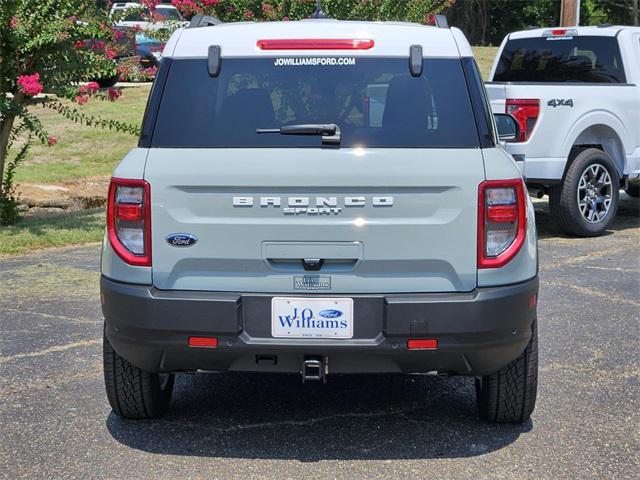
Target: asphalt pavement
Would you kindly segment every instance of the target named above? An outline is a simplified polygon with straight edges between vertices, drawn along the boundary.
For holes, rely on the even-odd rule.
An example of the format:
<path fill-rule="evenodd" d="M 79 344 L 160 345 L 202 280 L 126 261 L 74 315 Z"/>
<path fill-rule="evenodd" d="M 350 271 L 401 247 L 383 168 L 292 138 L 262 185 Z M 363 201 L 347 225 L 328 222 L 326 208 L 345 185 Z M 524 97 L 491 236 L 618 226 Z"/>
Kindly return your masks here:
<path fill-rule="evenodd" d="M 537 407 L 530 421 L 523 425 L 492 425 L 478 421 L 471 378 L 380 376 L 333 376 L 327 384 L 302 384 L 298 376 L 261 376 L 245 374 L 179 375 L 169 415 L 157 421 L 123 421 L 112 413 L 104 392 L 101 361 L 102 321 L 98 297 L 99 246 L 44 251 L 29 256 L 0 259 L 0 479 L 77 478 L 279 478 L 538 478 L 636 478 L 640 469 L 639 351 L 640 313 L 640 203 L 622 194 L 621 212 L 609 234 L 595 239 L 571 239 L 551 227 L 545 201 L 536 203 L 539 232 L 541 292 L 539 302 L 540 381 Z"/>

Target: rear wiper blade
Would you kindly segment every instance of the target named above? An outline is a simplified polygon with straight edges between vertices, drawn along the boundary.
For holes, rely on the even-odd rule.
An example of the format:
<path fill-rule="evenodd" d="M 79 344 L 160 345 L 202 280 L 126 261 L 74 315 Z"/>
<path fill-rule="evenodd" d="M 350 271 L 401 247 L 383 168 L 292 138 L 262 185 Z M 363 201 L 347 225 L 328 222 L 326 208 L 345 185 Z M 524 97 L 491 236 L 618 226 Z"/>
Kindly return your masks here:
<path fill-rule="evenodd" d="M 262 129 L 260 128 L 255 131 L 259 134 L 268 133 L 277 133 L 283 135 L 310 135 L 323 136 L 322 140 L 323 144 L 340 144 L 340 128 L 334 124 L 300 124 L 298 125 L 293 125 L 283 126 L 279 128 L 270 129 L 266 128 Z"/>

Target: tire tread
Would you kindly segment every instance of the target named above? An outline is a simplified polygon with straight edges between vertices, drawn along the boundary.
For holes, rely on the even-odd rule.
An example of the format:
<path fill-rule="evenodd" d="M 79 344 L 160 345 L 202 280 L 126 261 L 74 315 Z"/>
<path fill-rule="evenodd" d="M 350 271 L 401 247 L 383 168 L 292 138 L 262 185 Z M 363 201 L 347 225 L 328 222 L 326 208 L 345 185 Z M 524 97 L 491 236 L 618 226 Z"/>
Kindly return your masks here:
<path fill-rule="evenodd" d="M 538 359 L 537 338 L 537 330 L 534 326 L 531 339 L 523 353 L 513 361 L 494 374 L 483 376 L 481 380 L 476 382 L 476 390 L 480 416 L 484 420 L 499 423 L 521 423 L 527 421 L 534 410 L 537 393 Z"/>
<path fill-rule="evenodd" d="M 157 417 L 167 409 L 170 400 L 174 377 L 170 377 L 169 384 L 164 392 L 160 389 L 158 375 L 141 370 L 116 353 L 105 335 L 103 345 L 103 352 L 104 374 L 107 397 L 112 408 L 118 416 L 130 419 L 147 419 Z"/>

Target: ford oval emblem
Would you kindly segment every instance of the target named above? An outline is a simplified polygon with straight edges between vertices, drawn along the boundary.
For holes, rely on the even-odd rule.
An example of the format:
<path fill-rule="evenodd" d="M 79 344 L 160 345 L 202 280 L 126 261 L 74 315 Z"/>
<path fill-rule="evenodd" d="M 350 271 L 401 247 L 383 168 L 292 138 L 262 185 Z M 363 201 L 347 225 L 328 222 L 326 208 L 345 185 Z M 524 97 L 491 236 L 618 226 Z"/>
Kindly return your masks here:
<path fill-rule="evenodd" d="M 166 236 L 166 241 L 171 245 L 177 247 L 186 247 L 194 245 L 199 239 L 194 235 L 186 233 L 175 233 Z"/>
<path fill-rule="evenodd" d="M 319 316 L 326 318 L 337 318 L 342 316 L 343 312 L 333 309 L 329 309 L 327 310 L 323 310 L 319 312 Z"/>

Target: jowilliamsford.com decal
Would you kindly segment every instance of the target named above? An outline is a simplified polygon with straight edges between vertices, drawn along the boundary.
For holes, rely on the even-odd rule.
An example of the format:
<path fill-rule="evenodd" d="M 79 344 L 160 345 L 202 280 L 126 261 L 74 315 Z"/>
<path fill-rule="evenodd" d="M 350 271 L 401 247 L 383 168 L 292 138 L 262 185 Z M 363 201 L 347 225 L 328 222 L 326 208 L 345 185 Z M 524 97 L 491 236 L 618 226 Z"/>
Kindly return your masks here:
<path fill-rule="evenodd" d="M 276 58 L 274 61 L 274 66 L 351 66 L 356 64 L 356 58 L 338 57 L 293 57 L 289 58 Z"/>

